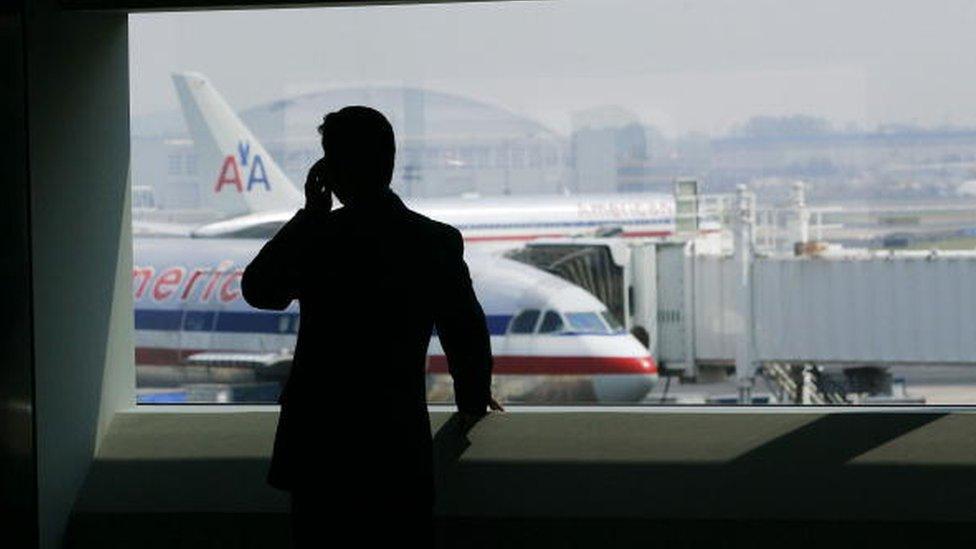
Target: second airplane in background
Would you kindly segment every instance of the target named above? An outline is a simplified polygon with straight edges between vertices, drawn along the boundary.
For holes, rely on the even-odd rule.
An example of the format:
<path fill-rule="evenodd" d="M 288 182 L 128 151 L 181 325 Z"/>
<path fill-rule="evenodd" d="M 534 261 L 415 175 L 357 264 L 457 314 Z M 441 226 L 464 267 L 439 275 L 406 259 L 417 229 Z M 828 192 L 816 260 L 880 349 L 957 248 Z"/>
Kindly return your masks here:
<path fill-rule="evenodd" d="M 192 236 L 227 238 L 270 238 L 304 202 L 303 195 L 207 79 L 198 73 L 182 73 L 172 75 L 200 168 L 204 174 L 212 174 L 211 185 L 201 180 L 200 197 L 207 206 L 226 219 L 187 230 Z M 476 198 L 408 198 L 404 201 L 411 209 L 458 228 L 468 243 L 490 244 L 494 247 L 509 247 L 534 238 L 566 236 L 612 230 L 621 237 L 658 237 L 673 234 L 675 226 L 675 205 L 672 195 L 657 193 L 626 193 L 568 196 L 559 195 Z"/>

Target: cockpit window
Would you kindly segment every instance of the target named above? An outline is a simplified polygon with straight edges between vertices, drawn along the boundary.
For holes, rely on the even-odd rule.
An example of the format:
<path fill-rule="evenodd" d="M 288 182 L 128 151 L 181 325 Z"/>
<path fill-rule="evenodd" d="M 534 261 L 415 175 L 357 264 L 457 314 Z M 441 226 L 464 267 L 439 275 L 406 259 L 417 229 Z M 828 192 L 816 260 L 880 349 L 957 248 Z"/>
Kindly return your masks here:
<path fill-rule="evenodd" d="M 617 317 L 608 311 L 602 311 L 601 314 L 604 320 L 609 327 L 611 331 L 616 332 L 621 332 L 625 330 L 624 326 L 617 318 Z"/>
<path fill-rule="evenodd" d="M 509 332 L 515 334 L 529 334 L 533 332 L 540 316 L 540 310 L 528 309 L 518 314 L 513 320 Z"/>
<path fill-rule="evenodd" d="M 546 312 L 540 325 L 539 333 L 553 333 L 561 331 L 564 327 L 564 323 L 561 316 L 556 312 L 551 310 Z"/>
<path fill-rule="evenodd" d="M 603 322 L 598 314 L 594 312 L 576 312 L 574 313 L 566 313 L 566 317 L 572 330 L 577 333 L 602 334 L 608 333 L 608 328 Z"/>

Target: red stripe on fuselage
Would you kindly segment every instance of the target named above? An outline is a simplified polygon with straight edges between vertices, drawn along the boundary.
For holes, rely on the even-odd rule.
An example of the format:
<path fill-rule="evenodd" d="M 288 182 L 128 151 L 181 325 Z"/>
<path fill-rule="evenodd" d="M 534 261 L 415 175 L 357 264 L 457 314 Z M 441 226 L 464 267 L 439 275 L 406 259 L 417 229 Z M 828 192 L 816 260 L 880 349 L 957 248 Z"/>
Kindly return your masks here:
<path fill-rule="evenodd" d="M 618 374 L 656 374 L 658 370 L 654 359 L 650 357 L 555 356 L 521 355 L 495 355 L 493 359 L 493 373 L 499 375 L 595 375 Z M 191 355 L 204 352 L 240 352 L 235 351 L 176 349 L 141 347 L 135 349 L 135 361 L 137 365 L 147 366 L 180 365 Z M 431 355 L 429 359 L 428 373 L 443 374 L 448 373 L 447 360 L 444 355 Z"/>
<path fill-rule="evenodd" d="M 656 374 L 658 370 L 655 361 L 649 357 L 566 356 L 514 355 L 495 355 L 493 359 L 493 373 L 499 375 L 593 375 L 616 374 Z M 429 359 L 428 373 L 448 373 L 447 360 L 445 355 L 431 355 Z"/>
<path fill-rule="evenodd" d="M 522 234 L 508 235 L 486 236 L 465 236 L 464 240 L 470 242 L 514 241 L 528 241 L 543 238 L 560 238 L 573 236 L 565 233 L 556 233 L 548 234 L 538 233 L 536 234 Z M 663 237 L 672 235 L 673 231 L 661 230 L 656 231 L 625 231 L 619 235 L 628 238 L 655 237 Z"/>
<path fill-rule="evenodd" d="M 621 233 L 621 236 L 628 238 L 657 237 L 662 237 L 674 235 L 673 231 L 661 230 L 656 231 L 652 230 L 650 231 L 625 231 Z"/>

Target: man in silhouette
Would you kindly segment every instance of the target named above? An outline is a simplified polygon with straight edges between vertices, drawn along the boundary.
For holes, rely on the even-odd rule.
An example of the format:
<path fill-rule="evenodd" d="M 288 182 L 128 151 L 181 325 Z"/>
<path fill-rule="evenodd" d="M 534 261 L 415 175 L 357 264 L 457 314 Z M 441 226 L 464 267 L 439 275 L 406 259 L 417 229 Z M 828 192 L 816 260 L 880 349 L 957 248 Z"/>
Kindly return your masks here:
<path fill-rule="evenodd" d="M 426 404 L 425 354 L 434 328 L 446 353 L 459 412 L 471 423 L 491 409 L 500 409 L 490 395 L 492 361 L 485 316 L 473 292 L 469 273 L 462 257 L 462 240 L 458 230 L 410 211 L 390 189 L 395 151 L 393 129 L 380 112 L 356 105 L 328 114 L 319 128 L 325 156 L 310 169 L 305 186 L 306 205 L 261 250 L 245 270 L 241 283 L 243 296 L 254 308 L 282 310 L 295 298 L 300 302 L 300 325 L 292 369 L 280 399 L 281 406 L 268 483 L 292 494 L 294 535 L 297 546 L 362 545 L 381 540 L 429 542 L 433 493 L 431 434 Z M 344 207 L 332 211 L 333 192 Z M 338 540 L 351 532 L 349 542 Z"/>

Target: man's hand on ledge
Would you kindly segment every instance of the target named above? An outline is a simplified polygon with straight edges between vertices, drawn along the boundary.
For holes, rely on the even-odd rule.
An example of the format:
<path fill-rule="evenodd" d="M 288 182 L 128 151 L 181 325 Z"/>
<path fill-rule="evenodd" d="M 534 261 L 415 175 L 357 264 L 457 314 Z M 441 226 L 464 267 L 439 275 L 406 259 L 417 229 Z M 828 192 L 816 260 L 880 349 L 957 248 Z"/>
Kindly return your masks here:
<path fill-rule="evenodd" d="M 489 397 L 489 402 L 488 406 L 490 411 L 504 412 L 505 410 L 503 406 L 492 396 Z"/>
<path fill-rule="evenodd" d="M 460 412 L 461 424 L 462 428 L 465 433 L 470 429 L 487 414 L 475 414 Z M 488 408 L 490 412 L 504 412 L 505 409 L 493 396 L 489 398 Z"/>

